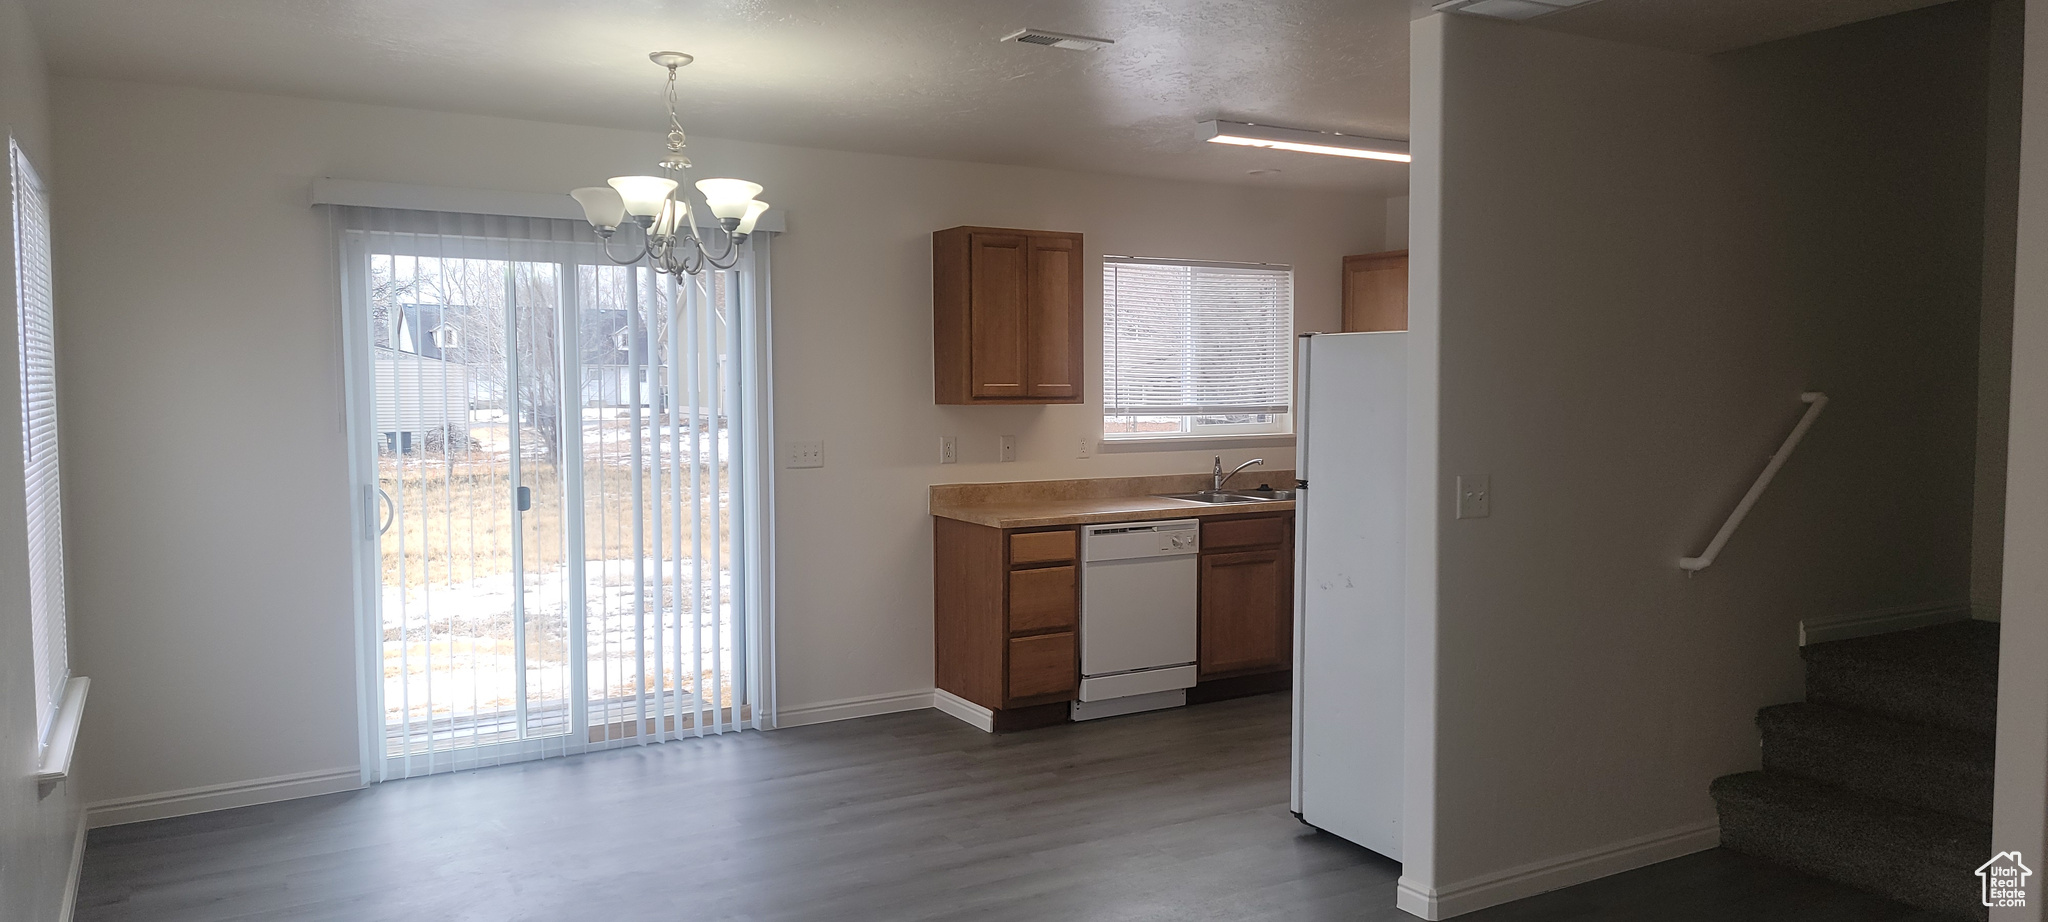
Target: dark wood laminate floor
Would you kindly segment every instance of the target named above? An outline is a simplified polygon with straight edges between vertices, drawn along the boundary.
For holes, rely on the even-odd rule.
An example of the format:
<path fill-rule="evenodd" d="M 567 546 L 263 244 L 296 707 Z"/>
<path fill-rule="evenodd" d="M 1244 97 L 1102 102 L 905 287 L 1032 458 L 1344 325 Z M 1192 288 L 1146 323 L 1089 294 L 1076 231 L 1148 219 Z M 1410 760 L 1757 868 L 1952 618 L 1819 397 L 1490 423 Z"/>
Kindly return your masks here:
<path fill-rule="evenodd" d="M 1289 704 L 1284 694 L 992 737 L 931 711 L 613 752 L 379 785 L 368 790 L 94 831 L 87 845 L 78 922 L 289 919 L 376 922 L 383 920 L 956 920 L 1412 920 L 1393 908 L 1397 864 L 1300 825 L 1287 813 Z M 1882 922 L 1924 918 L 1892 903 L 1716 850 L 1463 917 L 1474 922 L 1773 920 Z"/>

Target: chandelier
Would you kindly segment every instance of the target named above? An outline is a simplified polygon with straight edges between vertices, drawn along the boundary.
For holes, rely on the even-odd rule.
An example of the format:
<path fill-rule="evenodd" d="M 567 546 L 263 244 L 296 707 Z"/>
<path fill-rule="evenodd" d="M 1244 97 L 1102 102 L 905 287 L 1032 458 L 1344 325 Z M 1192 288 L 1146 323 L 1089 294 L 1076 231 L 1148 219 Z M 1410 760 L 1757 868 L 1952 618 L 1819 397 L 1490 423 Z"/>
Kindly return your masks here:
<path fill-rule="evenodd" d="M 759 184 L 736 178 L 710 178 L 693 183 L 704 200 L 702 208 L 716 219 L 717 231 L 700 232 L 695 219 L 704 213 L 693 206 L 681 181 L 693 164 L 683 153 L 687 140 L 678 118 L 678 70 L 694 59 L 682 52 L 653 52 L 649 59 L 668 70 L 665 98 L 669 117 L 665 154 L 659 162 L 662 176 L 625 176 L 609 178 L 608 185 L 579 188 L 571 192 L 600 239 L 607 258 L 621 266 L 647 261 L 658 271 L 678 276 L 695 276 L 708 269 L 730 269 L 739 262 L 741 246 L 770 205 L 755 198 L 763 189 Z M 613 241 L 629 239 L 617 232 L 629 224 L 638 228 L 639 249 L 623 259 L 613 253 Z"/>

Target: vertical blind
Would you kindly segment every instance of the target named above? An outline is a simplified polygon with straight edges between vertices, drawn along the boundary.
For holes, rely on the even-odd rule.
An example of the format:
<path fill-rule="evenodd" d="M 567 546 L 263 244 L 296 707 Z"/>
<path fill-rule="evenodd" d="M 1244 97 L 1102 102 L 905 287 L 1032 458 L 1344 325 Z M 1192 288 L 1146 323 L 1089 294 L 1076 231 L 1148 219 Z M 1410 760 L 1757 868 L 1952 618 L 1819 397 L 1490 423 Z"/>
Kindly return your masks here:
<path fill-rule="evenodd" d="M 767 723 L 762 643 L 765 591 L 766 234 L 754 235 L 738 268 L 683 280 L 606 260 L 583 222 L 337 207 L 349 325 L 353 461 L 364 495 L 361 594 L 365 596 L 365 762 L 375 780 L 761 727 Z"/>
<path fill-rule="evenodd" d="M 1176 416 L 1287 413 L 1291 398 L 1292 272 L 1287 268 L 1119 257 L 1104 257 L 1104 397 L 1106 414 Z"/>
<path fill-rule="evenodd" d="M 69 675 L 59 469 L 50 224 L 44 187 L 29 161 L 10 138 L 9 153 L 12 199 L 15 281 L 17 298 L 23 450 L 29 568 L 29 588 L 39 743 L 45 743 Z"/>

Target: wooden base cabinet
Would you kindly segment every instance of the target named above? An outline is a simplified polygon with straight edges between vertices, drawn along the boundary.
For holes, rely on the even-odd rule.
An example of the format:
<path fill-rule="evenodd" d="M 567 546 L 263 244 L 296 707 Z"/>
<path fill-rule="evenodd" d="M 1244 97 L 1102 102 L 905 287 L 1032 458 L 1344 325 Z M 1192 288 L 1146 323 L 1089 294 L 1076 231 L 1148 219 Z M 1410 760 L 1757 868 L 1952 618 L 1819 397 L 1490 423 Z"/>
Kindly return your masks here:
<path fill-rule="evenodd" d="M 935 674 L 937 687 L 997 713 L 997 726 L 1005 725 L 1004 712 L 1072 701 L 1079 688 L 1077 629 L 1079 625 L 1078 530 L 1071 526 L 1051 529 L 1003 530 L 935 517 Z"/>
<path fill-rule="evenodd" d="M 1066 706 L 1079 692 L 1080 573 L 1078 526 L 1007 530 L 934 517 L 935 608 L 935 674 L 937 687 L 993 712 L 995 729 L 1017 729 L 1067 721 Z M 1293 588 L 1293 514 L 1285 513 L 1203 516 L 1198 571 L 1198 687 L 1190 690 L 1191 702 L 1283 689 L 1292 662 Z"/>
<path fill-rule="evenodd" d="M 1199 595 L 1198 676 L 1202 681 L 1291 669 L 1293 616 L 1293 514 L 1280 514 L 1206 518 L 1202 521 Z"/>

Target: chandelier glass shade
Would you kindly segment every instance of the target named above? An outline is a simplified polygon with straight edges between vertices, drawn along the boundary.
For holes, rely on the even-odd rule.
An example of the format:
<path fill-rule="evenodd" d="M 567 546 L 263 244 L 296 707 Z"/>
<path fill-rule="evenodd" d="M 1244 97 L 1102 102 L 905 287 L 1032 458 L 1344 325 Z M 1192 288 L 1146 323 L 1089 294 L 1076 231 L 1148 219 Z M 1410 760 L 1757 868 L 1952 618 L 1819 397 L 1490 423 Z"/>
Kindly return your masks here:
<path fill-rule="evenodd" d="M 609 178 L 606 185 L 584 187 L 570 191 L 599 237 L 608 259 L 623 266 L 648 261 L 656 270 L 678 276 L 698 275 L 707 269 L 730 269 L 739 262 L 741 246 L 769 205 L 756 197 L 764 190 L 759 184 L 736 178 L 704 178 L 686 186 L 683 181 L 692 165 L 685 153 L 686 137 L 678 117 L 678 70 L 693 59 L 681 52 L 654 52 L 649 58 L 668 71 L 665 95 L 668 115 L 668 131 L 660 176 L 622 176 Z M 615 242 L 629 247 L 634 236 L 640 245 L 622 257 L 613 250 Z M 703 198 L 702 208 L 691 205 L 690 188 Z M 630 225 L 638 230 L 621 234 Z"/>

